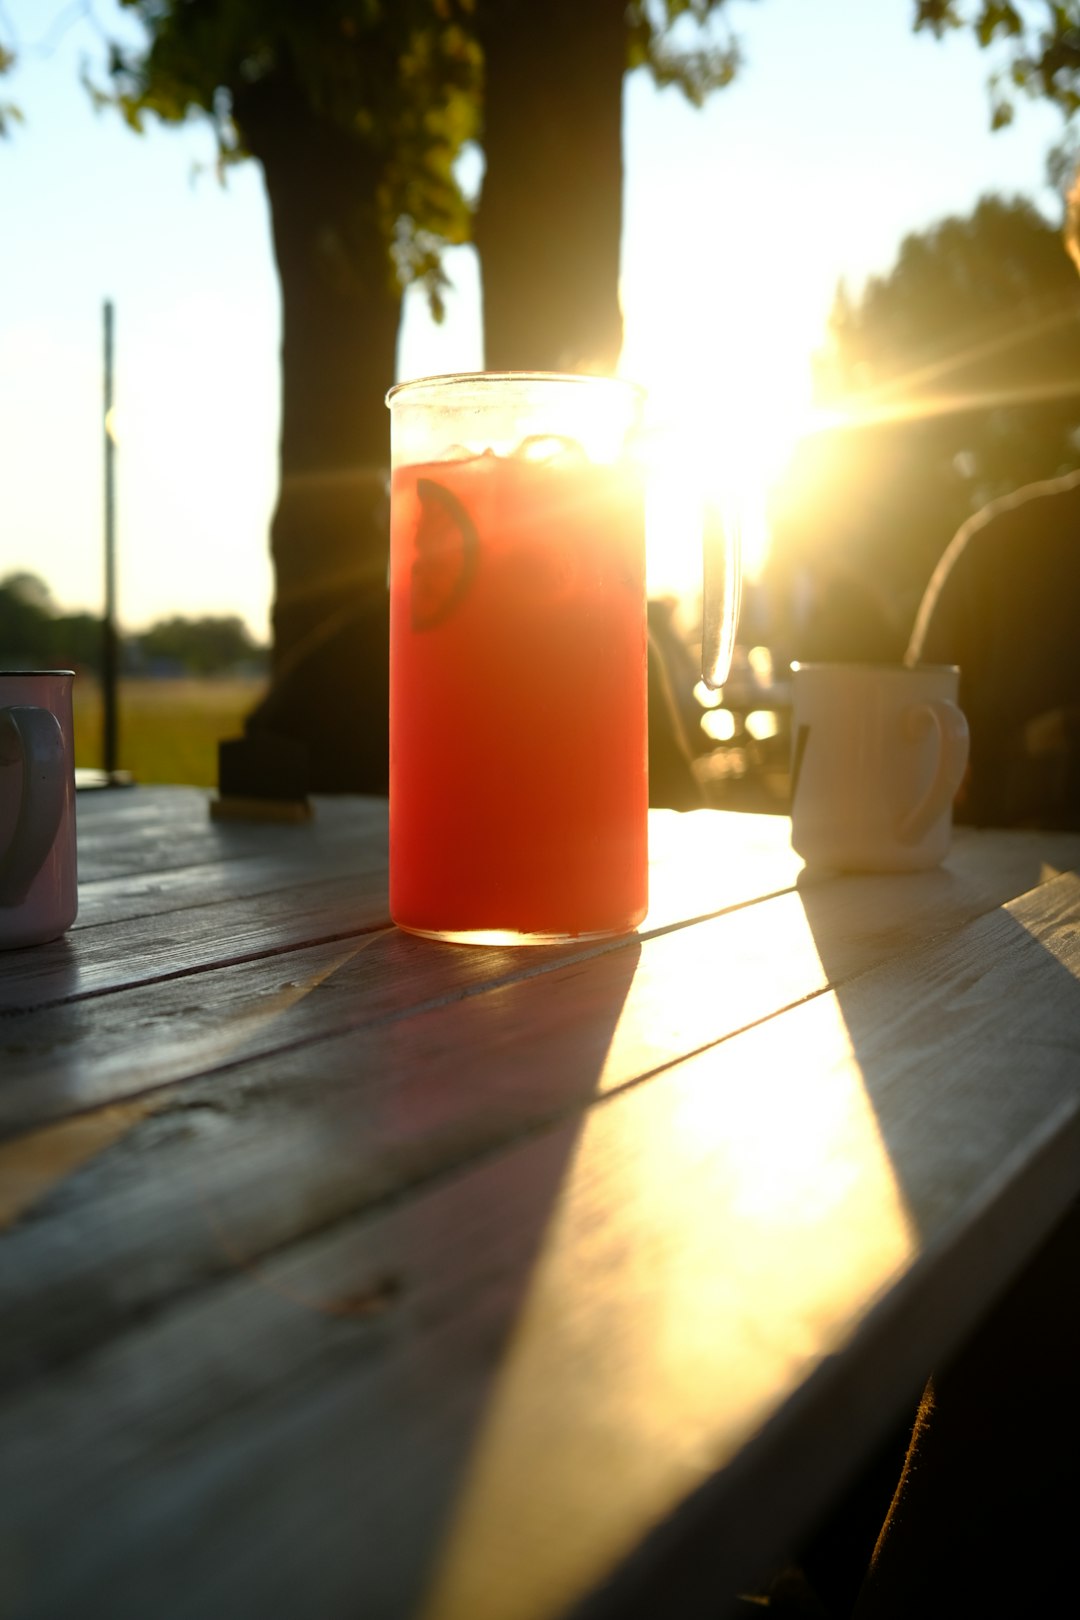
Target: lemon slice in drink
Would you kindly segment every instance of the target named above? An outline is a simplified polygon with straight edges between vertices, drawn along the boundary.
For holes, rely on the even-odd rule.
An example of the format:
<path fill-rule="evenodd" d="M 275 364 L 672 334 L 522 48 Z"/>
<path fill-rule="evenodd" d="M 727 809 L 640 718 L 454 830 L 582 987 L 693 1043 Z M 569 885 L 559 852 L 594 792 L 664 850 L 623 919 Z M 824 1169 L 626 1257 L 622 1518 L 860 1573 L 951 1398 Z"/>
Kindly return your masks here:
<path fill-rule="evenodd" d="M 445 486 L 431 479 L 420 477 L 416 485 L 420 506 L 420 519 L 415 536 L 411 583 L 411 625 L 415 631 L 432 629 L 447 621 L 464 599 L 472 583 L 478 563 L 479 541 L 475 526 L 459 498 Z"/>

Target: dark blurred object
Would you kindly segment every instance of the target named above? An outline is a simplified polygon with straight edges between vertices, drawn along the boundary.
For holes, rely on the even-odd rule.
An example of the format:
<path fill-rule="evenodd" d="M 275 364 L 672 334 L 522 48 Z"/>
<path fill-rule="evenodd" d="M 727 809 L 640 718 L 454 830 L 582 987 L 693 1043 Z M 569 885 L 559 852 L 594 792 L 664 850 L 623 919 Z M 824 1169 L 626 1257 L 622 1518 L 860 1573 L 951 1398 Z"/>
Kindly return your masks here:
<path fill-rule="evenodd" d="M 268 694 L 244 723 L 246 735 L 293 739 L 307 748 L 309 792 L 387 794 L 389 774 L 388 733 L 389 679 L 388 509 L 385 474 L 354 472 L 336 482 L 321 479 L 284 486 L 275 522 L 276 585 L 272 674 Z"/>
<path fill-rule="evenodd" d="M 288 655 L 275 650 L 274 678 L 265 697 L 243 726 L 250 739 L 265 736 L 301 743 L 308 754 L 308 791 L 320 794 L 388 794 L 390 777 L 389 722 L 390 700 L 390 597 L 383 580 L 365 586 L 356 578 L 339 578 L 318 598 L 304 601 L 305 615 L 295 610 L 296 625 L 290 631 Z"/>
<path fill-rule="evenodd" d="M 1076 1309 L 1075 1284 L 1080 1257 L 1080 1205 L 1074 1204 L 1039 1252 L 950 1363 L 928 1385 L 918 1410 L 907 1459 L 855 1610 L 856 1620 L 906 1620 L 910 1616 L 1058 1616 L 1075 1608 L 1075 1528 L 1080 1499 L 1075 1456 L 1080 1439 L 1080 1313 Z"/>
<path fill-rule="evenodd" d="M 676 603 L 669 598 L 655 598 L 647 603 L 648 645 L 648 745 L 649 805 L 680 810 L 701 808 L 708 802 L 690 764 L 700 739 L 699 712 L 692 693 L 699 673 L 674 622 Z"/>
<path fill-rule="evenodd" d="M 907 654 L 908 662 L 947 662 L 960 664 L 960 701 L 972 731 L 969 774 L 957 803 L 957 819 L 981 825 L 1075 828 L 1080 826 L 1080 472 L 1032 486 L 990 506 L 963 525 L 941 559 L 923 598 Z"/>
<path fill-rule="evenodd" d="M 904 636 L 875 589 L 852 569 L 834 564 L 823 569 L 815 579 L 803 622 L 794 635 L 794 657 L 803 662 L 895 662 L 903 656 Z"/>
<path fill-rule="evenodd" d="M 262 733 L 257 735 L 222 741 L 219 745 L 219 798 L 211 801 L 211 814 L 214 819 L 232 819 L 300 822 L 310 819 L 313 810 L 307 797 L 308 757 L 305 745 L 290 739 Z"/>
<path fill-rule="evenodd" d="M 730 672 L 721 692 L 700 699 L 705 712 L 699 715 L 699 731 L 713 742 L 694 762 L 694 771 L 710 807 L 766 814 L 787 813 L 790 799 L 790 683 L 786 664 L 778 664 L 773 649 L 761 642 L 751 645 L 735 644 Z"/>

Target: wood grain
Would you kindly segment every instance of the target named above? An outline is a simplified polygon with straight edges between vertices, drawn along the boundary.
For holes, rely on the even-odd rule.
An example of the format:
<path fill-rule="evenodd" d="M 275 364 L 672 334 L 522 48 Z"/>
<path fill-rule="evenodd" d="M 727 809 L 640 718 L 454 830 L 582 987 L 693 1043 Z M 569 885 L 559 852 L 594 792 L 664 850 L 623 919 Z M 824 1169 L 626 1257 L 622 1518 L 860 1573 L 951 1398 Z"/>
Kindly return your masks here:
<path fill-rule="evenodd" d="M 250 1264 L 67 1367 L 0 1410 L 0 1486 L 13 1506 L 9 1534 L 24 1571 L 18 1613 L 28 1615 L 209 1612 L 260 1616 L 300 1600 L 313 1613 L 548 1620 L 650 1547 L 658 1570 L 698 1510 L 715 1525 L 709 1611 L 799 1526 L 812 1481 L 848 1466 L 934 1356 L 947 1352 L 1046 1230 L 1078 1177 L 1080 900 L 1069 876 L 852 979 L 454 1174 L 259 1264 Z M 830 1420 L 827 1456 L 805 1445 L 822 1411 Z M 55 1524 L 66 1525 L 64 1559 L 50 1556 Z"/>
<path fill-rule="evenodd" d="M 77 794 L 76 816 L 80 884 L 143 873 L 168 871 L 224 860 L 230 864 L 268 854 L 285 856 L 298 849 L 313 849 L 354 838 L 359 833 L 380 835 L 384 849 L 388 812 L 385 800 L 357 798 L 317 798 L 314 819 L 302 827 L 223 824 L 210 821 L 208 791 L 190 788 L 139 787 L 134 789 Z"/>
<path fill-rule="evenodd" d="M 652 909 L 640 936 L 599 946 L 489 952 L 412 939 L 386 926 L 385 804 L 322 800 L 308 828 L 213 825 L 202 793 L 143 789 L 79 797 L 82 923 L 62 946 L 6 955 L 0 977 L 0 1254 L 1 1607 L 24 1618 L 299 1614 L 420 1620 L 556 1620 L 587 1598 L 590 1614 L 722 1613 L 733 1592 L 796 1537 L 935 1363 L 961 1340 L 1080 1188 L 1080 840 L 1063 835 L 961 833 L 943 870 L 908 878 L 809 878 L 777 817 L 652 816 Z"/>
<path fill-rule="evenodd" d="M 186 978 L 12 1020 L 0 1113 L 8 1129 L 29 1131 L 26 1152 L 68 1162 L 63 1117 L 73 1109 L 144 1098 L 113 1150 L 52 1184 L 38 1177 L 31 1224 L 14 1236 L 7 1293 L 11 1333 L 0 1351 L 0 1376 L 10 1380 L 107 1337 L 127 1320 L 229 1268 L 238 1252 L 251 1259 L 463 1164 L 784 1009 L 986 911 L 1044 864 L 1021 840 L 1005 860 L 976 839 L 954 869 L 913 879 L 857 878 L 809 886 L 701 924 L 566 964 L 544 952 L 544 972 L 521 966 L 522 952 L 468 952 L 388 933 L 215 972 L 213 1000 L 202 1004 Z M 69 1139 L 85 1139 L 76 1119 Z"/>
<path fill-rule="evenodd" d="M 175 916 L 139 915 L 33 951 L 8 953 L 0 989 L 0 1005 L 13 1015 L 0 1021 L 5 1084 L 0 1090 L 0 1133 L 33 1126 L 68 1110 L 119 1099 L 130 1091 L 211 1070 L 257 1051 L 354 1028 L 387 1012 L 378 965 L 385 946 L 364 960 L 362 977 L 339 981 L 337 941 L 378 928 L 385 904 L 377 837 L 355 835 L 353 878 L 312 879 L 297 898 L 294 865 L 286 868 L 290 889 L 192 906 L 190 888 L 171 893 Z M 905 941 L 894 934 L 907 916 L 912 938 L 927 927 L 948 927 L 1032 886 L 1050 862 L 1064 866 L 1076 842 L 1051 835 L 1014 835 L 999 849 L 972 835 L 960 842 L 946 869 L 906 879 L 866 878 L 801 885 L 809 905 L 818 890 L 850 898 L 849 929 L 858 951 L 880 931 L 884 949 L 900 949 Z M 707 812 L 654 817 L 653 906 L 642 939 L 694 917 L 783 891 L 793 875 L 784 822 L 772 817 L 719 818 Z M 419 946 L 386 944 L 391 973 L 406 976 L 417 988 L 411 999 L 398 993 L 390 1006 L 423 1006 L 429 999 L 598 954 L 591 946 L 469 953 L 424 942 Z M 288 986 L 323 981 L 332 972 L 341 995 L 322 990 L 318 1022 L 292 1011 L 287 1027 L 279 1013 L 302 1002 Z M 59 1004 L 92 995 L 101 999 L 82 1011 Z M 850 959 L 840 972 L 859 969 Z"/>

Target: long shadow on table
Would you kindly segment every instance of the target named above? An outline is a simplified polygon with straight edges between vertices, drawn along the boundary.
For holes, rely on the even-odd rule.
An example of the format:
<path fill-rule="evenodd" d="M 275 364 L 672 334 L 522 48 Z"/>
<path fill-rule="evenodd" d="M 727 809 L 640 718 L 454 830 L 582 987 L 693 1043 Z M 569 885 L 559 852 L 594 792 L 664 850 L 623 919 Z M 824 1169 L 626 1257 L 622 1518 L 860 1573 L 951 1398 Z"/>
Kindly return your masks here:
<path fill-rule="evenodd" d="M 1050 1232 L 1074 1191 L 1080 1144 L 1080 878 L 1067 866 L 1035 895 L 1029 895 L 1062 857 L 1061 840 L 1026 835 L 1010 849 L 1004 875 L 967 839 L 940 871 L 904 877 L 799 878 L 805 933 L 790 921 L 776 942 L 779 953 L 806 957 L 805 982 L 823 991 L 717 1047 L 706 1059 L 721 1113 L 716 1139 L 728 1141 L 739 1234 L 727 1266 L 748 1271 L 742 1302 L 763 1363 L 773 1358 L 778 1386 L 790 1377 L 783 1365 L 805 1359 L 805 1382 L 794 1400 L 761 1408 L 763 1424 L 681 1515 L 682 1540 L 665 1531 L 616 1578 L 611 1611 L 642 1620 L 660 1613 L 699 1613 L 711 1578 L 768 1578 L 815 1528 L 835 1538 L 829 1557 L 852 1555 L 835 1537 L 869 1535 L 859 1554 L 864 1570 L 896 1479 L 919 1393 Z M 854 1483 L 844 1514 L 823 1525 L 819 1517 Z M 767 1515 L 753 1513 L 769 1480 Z M 743 1390 L 752 1389 L 753 1371 L 739 1369 Z M 1004 909 L 1002 894 L 1022 896 Z"/>
<path fill-rule="evenodd" d="M 302 1598 L 314 1613 L 322 1610 L 314 1583 L 327 1582 L 326 1601 L 347 1593 L 364 1613 L 423 1617 L 512 1613 L 526 1579 L 536 1589 L 548 1576 L 543 1567 L 522 1571 L 519 1531 L 536 1506 L 531 1460 L 550 1449 L 548 1406 L 535 1396 L 574 1354 L 573 1343 L 552 1340 L 552 1319 L 571 1341 L 575 1324 L 551 1308 L 565 1278 L 567 1209 L 590 1195 L 580 1176 L 590 1174 L 584 1140 L 641 953 L 635 941 L 603 954 L 602 973 L 576 974 L 573 965 L 543 980 L 502 986 L 454 1004 L 450 1049 L 445 1008 L 378 1031 L 377 1050 L 388 1084 L 370 1073 L 351 1098 L 341 1093 L 326 1126 L 356 1140 L 359 1157 L 397 1166 L 409 1195 L 330 1245 L 315 1268 L 290 1260 L 262 1280 L 323 1318 L 326 1342 L 336 1341 L 334 1386 L 312 1412 L 312 1430 L 297 1456 L 289 1444 L 289 1530 L 309 1533 Z M 341 1514 L 348 1503 L 356 1521 L 354 1558 L 342 1560 Z M 548 980 L 558 985 L 562 1017 L 545 1026 Z M 573 1457 L 562 1458 L 567 1493 L 574 1488 Z M 247 1512 L 242 1493 L 228 1511 Z M 310 1556 L 325 1534 L 325 1555 Z M 553 1502 L 550 1479 L 540 1500 Z"/>
<path fill-rule="evenodd" d="M 309 1099 L 296 1113 L 298 1161 L 332 1145 L 337 1179 L 353 1142 L 357 1190 L 378 1163 L 385 1182 L 350 1201 L 366 1218 L 346 1221 L 347 1189 L 335 1225 L 296 1209 L 287 1164 L 272 1162 L 285 1227 L 313 1233 L 281 1254 L 248 1260 L 242 1209 L 228 1203 L 227 1157 L 194 1183 L 190 1216 L 224 1252 L 235 1278 L 105 1347 L 78 1370 L 83 1401 L 102 1416 L 89 1443 L 70 1446 L 63 1405 L 0 1411 L 0 1456 L 21 1510 L 12 1531 L 31 1595 L 26 1613 L 136 1614 L 154 1612 L 164 1591 L 198 1593 L 206 1582 L 235 1616 L 277 1613 L 410 1615 L 471 1612 L 472 1594 L 495 1579 L 519 1587 L 520 1571 L 491 1564 L 515 1558 L 514 1513 L 529 1493 L 530 1428 L 540 1417 L 531 1393 L 549 1373 L 550 1339 L 530 1332 L 548 1297 L 563 1208 L 641 950 L 636 941 L 603 954 L 603 974 L 581 975 L 588 1003 L 553 1043 L 538 1011 L 531 1027 L 517 1006 L 521 980 L 338 1043 L 334 1083 L 320 1107 L 318 1049 L 278 1062 L 308 1064 Z M 64 1559 L 50 1558 L 49 1541 L 58 1512 L 66 1524 Z M 574 998 L 575 972 L 568 965 L 560 994 Z M 115 1263 L 102 1283 L 122 1288 Z M 158 1249 L 158 1266 L 171 1264 L 168 1246 Z"/>
<path fill-rule="evenodd" d="M 728 1378 L 732 1404 L 752 1410 L 755 1369 L 716 1361 L 725 1303 L 760 1323 L 760 1361 L 780 1354 L 770 1337 L 791 1299 L 789 1356 L 826 1345 L 819 1416 L 800 1430 L 784 1412 L 763 1447 L 773 1453 L 776 1512 L 803 1472 L 842 1484 L 847 1469 L 906 1412 L 936 1358 L 954 1348 L 1054 1224 L 1067 1197 L 1077 1134 L 1043 1148 L 1046 1120 L 1076 1107 L 1075 1076 L 1080 1068 L 1080 878 L 1066 870 L 1033 898 L 1000 908 L 994 877 L 964 855 L 950 868 L 912 878 L 865 878 L 799 885 L 810 943 L 834 989 L 733 1039 L 585 1123 L 541 1139 L 517 1161 L 505 1155 L 440 1208 L 452 1227 L 441 1328 L 445 1362 L 429 1338 L 404 1389 L 420 1406 L 439 1365 L 455 1366 L 450 1386 L 474 1391 L 434 1480 L 441 1557 L 424 1585 L 420 1619 L 558 1612 L 562 1599 L 620 1564 L 620 1533 L 687 1490 L 671 1435 L 682 1432 L 692 1451 L 703 1393 Z M 687 1548 L 688 1613 L 700 1599 L 741 1533 L 735 1469 L 720 1514 L 704 1532 L 699 1563 Z M 903 1276 L 897 1295 L 856 1330 L 877 1339 L 881 1378 L 852 1389 L 839 1371 L 849 1310 Z M 658 1543 L 649 1581 L 633 1559 L 609 1594 L 634 1614 L 678 1612 L 678 1596 Z M 614 1252 L 611 1300 L 574 1317 L 573 1267 L 601 1279 L 606 1244 L 641 1245 L 635 1266 Z M 630 1422 L 641 1435 L 658 1424 L 655 1472 L 671 1467 L 670 1484 L 613 1477 L 623 1465 L 649 1468 L 649 1446 L 626 1447 L 604 1424 Z M 1014 893 L 1036 888 L 1057 851 L 1052 839 L 1008 880 Z M 736 1216 L 739 1252 L 717 1257 L 724 1217 Z M 419 1252 L 431 1244 L 430 1210 L 410 1209 Z M 1018 1153 L 1029 1162 L 1008 1189 L 992 1172 Z M 610 1500 L 597 1499 L 598 1457 L 612 1456 Z M 991 1184 L 991 1205 L 974 1239 L 970 1215 Z M 486 1309 L 457 1312 L 453 1294 L 458 1283 Z M 626 1203 L 617 1226 L 605 1213 L 622 1180 Z M 609 1404 L 601 1391 L 605 1358 L 619 1391 Z M 708 1446 L 724 1444 L 722 1402 Z M 556 1388 L 565 1411 L 534 1396 Z M 430 1410 L 445 1431 L 447 1412 L 434 1400 Z M 924 1255 L 943 1261 L 931 1280 Z M 680 1165 L 684 1191 L 665 1165 Z M 596 1322 L 610 1335 L 606 1359 Z M 458 1270 L 465 1251 L 477 1269 Z M 645 1313 L 658 1331 L 640 1333 Z"/>
<path fill-rule="evenodd" d="M 407 1616 L 412 1620 L 550 1612 L 619 1561 L 628 1505 L 648 1502 L 657 1482 L 619 1476 L 624 1452 L 603 1424 L 626 1414 L 687 1432 L 686 1478 L 711 1466 L 692 1450 L 699 1390 L 715 1384 L 715 1325 L 735 1302 L 769 1286 L 758 1259 L 787 1287 L 813 1246 L 812 1216 L 829 1223 L 829 1200 L 808 1212 L 797 1177 L 816 1174 L 819 1118 L 830 1101 L 843 1128 L 837 1174 L 863 1176 L 863 1216 L 848 1261 L 912 1270 L 892 1378 L 899 1406 L 926 1372 L 926 1322 L 936 1309 L 960 1336 L 985 1295 L 981 1257 L 957 1236 L 986 1164 L 1030 1142 L 1060 1097 L 1080 1022 L 1068 919 L 1076 917 L 1077 878 L 1065 875 L 1036 911 L 1062 928 L 980 901 L 978 878 L 959 865 L 919 877 L 801 884 L 808 942 L 835 987 L 612 1104 L 595 1104 L 638 966 L 637 944 L 606 952 L 576 1018 L 566 1012 L 577 980 L 574 964 L 336 1038 L 330 1083 L 317 1045 L 264 1059 L 257 1080 L 281 1087 L 278 1143 L 293 1129 L 296 1164 L 333 1157 L 337 1203 L 316 1214 L 288 1208 L 314 1192 L 274 1150 L 263 1160 L 287 1231 L 315 1234 L 277 1257 L 246 1243 L 242 1207 L 229 1203 L 228 1154 L 211 1163 L 190 1212 L 228 1251 L 237 1278 L 106 1349 L 83 1374 L 83 1409 L 100 1412 L 90 1445 L 71 1447 L 64 1401 L 0 1418 L 25 1526 L 24 1554 L 59 1614 L 96 1590 L 111 1617 L 152 1612 L 163 1590 L 198 1592 L 208 1579 L 236 1617 L 296 1612 Z M 1022 1259 L 1053 1219 L 1056 1166 L 1033 1151 L 1031 1173 L 989 1222 L 983 1240 Z M 918 1286 L 921 1248 L 955 1248 L 944 1305 Z M 742 1238 L 718 1269 L 710 1215 L 725 1208 L 734 1185 Z M 583 1273 L 600 1282 L 609 1267 L 620 1279 L 598 1322 L 571 1286 Z M 782 1081 L 757 1061 L 788 1028 L 803 1041 Z M 598 1457 L 612 1456 L 611 1524 L 595 1494 Z M 967 1141 L 975 1103 L 997 1095 L 985 1140 Z M 47 1540 L 65 1501 L 65 1560 L 50 1562 Z M 873 972 L 878 934 L 894 959 L 887 975 Z M 622 1184 L 633 1219 L 605 1218 Z M 790 1138 L 788 1160 L 761 1141 L 767 1130 Z M 605 1368 L 617 1367 L 618 1400 L 603 1401 Z M 373 1163 L 388 1180 L 356 1196 Z M 687 1319 L 702 1329 L 694 1344 L 674 1332 Z M 634 1335 L 645 1317 L 674 1331 Z M 291 1073 L 312 1095 L 289 1099 Z M 355 1145 L 352 1200 L 343 1170 Z"/>
<path fill-rule="evenodd" d="M 798 888 L 816 949 L 834 992 L 808 1013 L 834 1044 L 820 1055 L 824 1090 L 853 1066 L 843 1056 L 849 1050 L 866 1105 L 864 1140 L 837 1172 L 864 1178 L 864 1249 L 883 1277 L 902 1277 L 897 1293 L 858 1330 L 871 1342 L 891 1401 L 877 1399 L 863 1415 L 868 1445 L 913 1418 L 919 1389 L 932 1372 L 939 1372 L 1045 1240 L 1075 1195 L 1080 1091 L 1080 877 L 1061 861 L 1060 841 L 1029 835 L 1030 858 L 1008 906 L 983 904 L 977 878 L 958 857 L 935 872 L 900 876 L 853 876 L 822 883 L 803 873 Z M 901 950 L 884 972 L 874 971 L 874 933 L 899 935 Z M 934 919 L 913 932 L 909 922 L 919 916 Z M 853 1493 L 844 1512 L 858 1513 L 858 1493 Z"/>
<path fill-rule="evenodd" d="M 1026 1153 L 1038 1157 L 1037 1139 L 1053 1115 L 1075 1105 L 1075 1078 L 1080 1069 L 1080 960 L 1076 924 L 1080 911 L 1080 876 L 1060 861 L 1060 848 L 1048 834 L 1044 861 L 1035 839 L 1015 887 L 1018 898 L 1003 907 L 982 893 L 979 878 L 956 863 L 930 872 L 895 876 L 851 876 L 820 883 L 804 872 L 798 881 L 799 896 L 879 1133 L 886 1167 L 915 1247 L 950 1242 L 953 1224 L 963 1220 L 968 1199 L 981 1196 L 989 1167 Z M 889 940 L 888 967 L 878 972 L 877 935 Z M 1030 1233 L 1018 1239 L 1018 1254 L 1033 1240 Z"/>

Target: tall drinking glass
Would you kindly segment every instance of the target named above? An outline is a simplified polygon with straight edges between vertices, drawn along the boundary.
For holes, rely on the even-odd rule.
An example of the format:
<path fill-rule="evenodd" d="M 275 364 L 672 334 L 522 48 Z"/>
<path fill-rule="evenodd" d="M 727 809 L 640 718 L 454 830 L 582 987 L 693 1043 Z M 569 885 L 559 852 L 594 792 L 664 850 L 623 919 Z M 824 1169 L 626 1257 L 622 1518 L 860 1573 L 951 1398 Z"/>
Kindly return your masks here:
<path fill-rule="evenodd" d="M 608 936 L 634 930 L 647 910 L 646 628 L 643 487 L 632 450 L 644 396 L 623 381 L 585 376 L 479 373 L 410 381 L 391 389 L 390 905 L 396 924 L 413 932 L 465 942 L 521 943 Z"/>

